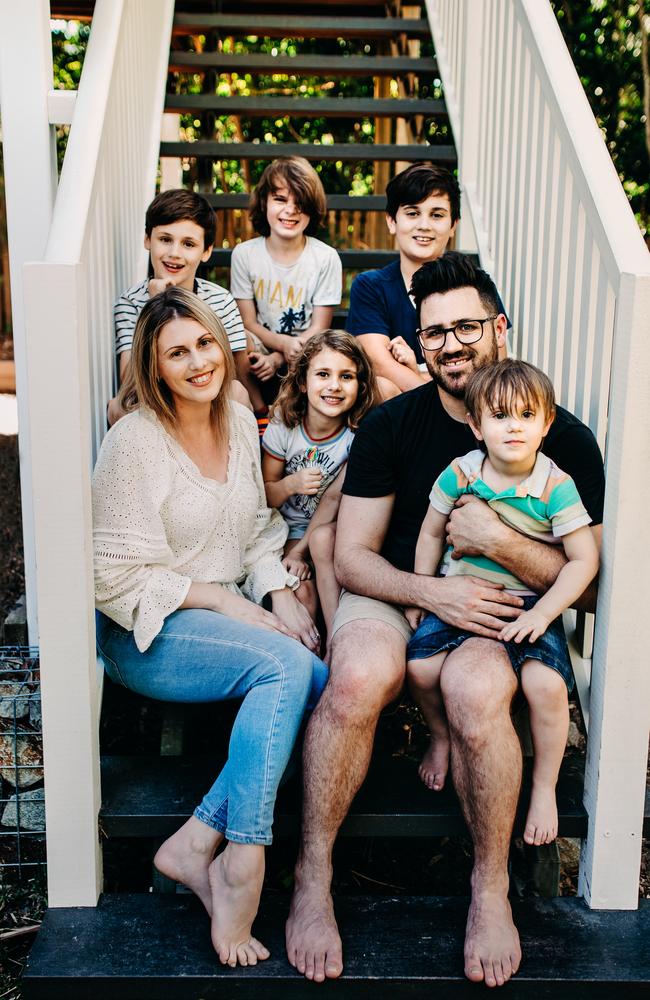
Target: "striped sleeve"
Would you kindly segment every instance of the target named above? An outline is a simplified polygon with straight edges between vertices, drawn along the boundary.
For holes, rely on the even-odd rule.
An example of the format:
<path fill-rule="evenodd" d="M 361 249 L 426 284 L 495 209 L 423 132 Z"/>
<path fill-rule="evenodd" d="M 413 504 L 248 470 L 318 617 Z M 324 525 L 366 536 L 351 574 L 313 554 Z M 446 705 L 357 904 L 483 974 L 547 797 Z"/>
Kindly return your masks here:
<path fill-rule="evenodd" d="M 148 298 L 146 281 L 126 291 L 117 301 L 114 306 L 115 348 L 117 355 L 131 350 L 134 331 L 138 315 Z"/>
<path fill-rule="evenodd" d="M 429 499 L 432 507 L 444 515 L 448 515 L 454 507 L 455 503 L 464 491 L 464 486 L 466 478 L 455 462 L 444 470 L 436 480 L 432 488 Z"/>
<path fill-rule="evenodd" d="M 227 333 L 232 352 L 236 353 L 246 349 L 246 336 L 239 310 L 233 297 L 227 290 L 212 282 L 202 280 L 197 283 L 197 292 L 202 300 L 209 306 L 222 322 Z"/>
<path fill-rule="evenodd" d="M 561 537 L 591 523 L 591 519 L 582 502 L 574 482 L 569 476 L 565 476 L 553 488 L 548 499 L 548 515 L 551 522 L 554 537 Z"/>

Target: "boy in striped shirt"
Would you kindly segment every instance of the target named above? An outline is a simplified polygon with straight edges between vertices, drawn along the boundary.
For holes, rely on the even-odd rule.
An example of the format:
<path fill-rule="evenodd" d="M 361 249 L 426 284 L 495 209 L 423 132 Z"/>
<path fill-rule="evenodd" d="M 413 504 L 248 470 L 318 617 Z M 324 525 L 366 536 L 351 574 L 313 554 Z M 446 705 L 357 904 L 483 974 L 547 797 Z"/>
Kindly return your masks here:
<path fill-rule="evenodd" d="M 213 282 L 195 277 L 199 266 L 210 258 L 215 240 L 215 214 L 207 199 L 191 190 L 173 189 L 158 194 L 146 210 L 144 246 L 149 252 L 153 276 L 130 288 L 121 295 L 114 307 L 115 340 L 120 384 L 124 383 L 128 374 L 133 336 L 137 319 L 145 303 L 171 285 L 182 287 L 193 292 L 206 303 L 223 323 L 234 358 L 238 380 L 245 385 L 233 384 L 232 397 L 250 407 L 248 395 L 244 388 L 250 376 L 246 334 L 236 302 L 228 290 Z M 108 412 L 109 425 L 124 414 L 116 398 L 109 401 Z"/>
<path fill-rule="evenodd" d="M 469 424 L 482 447 L 452 462 L 437 479 L 430 494 L 430 505 L 418 538 L 415 560 L 415 573 L 431 575 L 440 567 L 440 575 L 468 575 L 499 584 L 525 601 L 518 619 L 505 623 L 499 637 L 521 682 L 529 706 L 534 755 L 532 794 L 523 837 L 528 844 L 550 843 L 558 833 L 555 789 L 568 731 L 568 692 L 574 684 L 569 655 L 560 615 L 581 595 L 598 571 L 598 555 L 588 516 L 573 481 L 539 450 L 556 412 L 551 380 L 534 366 L 513 359 L 480 368 L 469 381 L 464 395 Z M 563 545 L 567 561 L 552 587 L 540 598 L 504 568 L 482 555 L 455 557 L 452 549 L 445 551 L 446 522 L 459 497 L 469 494 L 486 501 L 506 524 L 536 540 Z M 408 645 L 407 670 L 411 691 L 430 728 L 431 742 L 420 766 L 420 776 L 429 789 L 442 789 L 449 763 L 449 737 L 440 690 L 440 676 L 445 656 L 474 634 L 447 624 L 434 614 L 410 607 L 405 616 L 416 631 Z"/>

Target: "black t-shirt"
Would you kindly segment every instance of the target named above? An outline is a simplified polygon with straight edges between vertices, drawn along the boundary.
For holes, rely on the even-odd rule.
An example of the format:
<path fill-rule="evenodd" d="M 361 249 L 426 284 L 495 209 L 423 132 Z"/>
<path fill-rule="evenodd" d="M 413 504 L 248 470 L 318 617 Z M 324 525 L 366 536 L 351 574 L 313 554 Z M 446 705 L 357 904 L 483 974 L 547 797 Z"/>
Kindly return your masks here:
<path fill-rule="evenodd" d="M 412 571 L 417 538 L 428 507 L 430 490 L 435 480 L 452 461 L 477 447 L 476 440 L 467 424 L 454 420 L 444 409 L 435 383 L 431 382 L 390 400 L 368 414 L 357 431 L 349 457 L 343 493 L 358 497 L 375 498 L 395 494 L 391 519 L 381 554 L 399 569 Z M 582 500 L 594 524 L 602 523 L 604 495 L 604 475 L 602 457 L 592 431 L 566 410 L 558 406 L 556 416 L 541 449 L 565 472 L 574 479 Z"/>

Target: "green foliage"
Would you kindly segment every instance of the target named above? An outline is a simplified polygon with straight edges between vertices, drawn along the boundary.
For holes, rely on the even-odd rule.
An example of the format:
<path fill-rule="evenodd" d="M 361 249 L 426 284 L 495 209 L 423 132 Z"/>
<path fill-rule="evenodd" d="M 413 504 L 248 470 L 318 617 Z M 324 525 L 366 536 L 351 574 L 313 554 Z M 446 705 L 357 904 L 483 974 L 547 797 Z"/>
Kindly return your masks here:
<path fill-rule="evenodd" d="M 51 24 L 54 89 L 71 90 L 78 89 L 84 59 L 90 33 L 90 25 L 71 20 L 52 19 Z M 60 172 L 67 143 L 69 126 L 57 126 L 57 154 L 58 168 Z"/>
<path fill-rule="evenodd" d="M 187 139 L 211 139 L 228 142 L 239 137 L 244 141 L 264 143 L 304 142 L 328 145 L 351 142 L 372 145 L 374 141 L 374 119 L 303 118 L 298 116 L 259 117 L 235 121 L 224 116 L 187 114 L 181 117 L 182 136 Z M 218 74 L 174 73 L 170 79 L 171 89 L 178 93 L 214 92 L 223 96 L 288 95 L 309 98 L 327 97 L 358 98 L 373 96 L 373 79 L 364 77 L 324 78 L 289 72 L 281 65 L 284 72 L 272 73 Z M 250 36 L 245 38 L 223 39 L 223 50 L 237 54 L 260 53 L 289 58 L 294 55 L 341 55 L 378 54 L 377 43 L 354 39 L 275 39 Z M 187 183 L 209 184 L 216 191 L 244 192 L 256 184 L 267 162 L 254 161 L 247 168 L 237 160 L 214 162 L 211 177 L 199 176 L 201 168 L 188 162 L 185 166 Z M 354 163 L 330 161 L 314 165 L 328 193 L 373 194 L 373 162 L 369 150 L 369 160 Z M 447 127 L 432 120 L 426 121 L 424 134 L 430 142 L 449 142 Z M 441 81 L 422 76 L 416 97 L 441 97 Z M 217 42 L 216 37 L 198 36 L 199 51 L 209 51 Z M 391 96 L 397 96 L 396 82 L 391 81 Z M 423 44 L 422 55 L 429 55 L 432 47 Z"/>
<path fill-rule="evenodd" d="M 643 114 L 643 83 L 641 59 L 641 32 L 638 3 L 627 0 L 554 0 L 553 5 L 560 26 L 594 114 L 604 135 L 607 146 L 643 233 L 650 232 L 650 164 L 645 141 L 645 118 Z"/>

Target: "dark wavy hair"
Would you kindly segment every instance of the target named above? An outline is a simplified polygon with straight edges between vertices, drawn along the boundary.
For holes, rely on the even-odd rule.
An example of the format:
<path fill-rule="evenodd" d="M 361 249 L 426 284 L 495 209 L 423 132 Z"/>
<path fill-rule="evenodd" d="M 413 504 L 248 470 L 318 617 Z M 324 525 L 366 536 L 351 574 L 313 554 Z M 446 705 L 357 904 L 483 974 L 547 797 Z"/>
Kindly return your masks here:
<path fill-rule="evenodd" d="M 221 321 L 211 309 L 193 293 L 180 287 L 172 286 L 148 301 L 139 314 L 135 328 L 128 374 L 119 392 L 119 401 L 123 409 L 128 412 L 141 405 L 148 406 L 166 426 L 173 426 L 176 420 L 176 412 L 172 393 L 159 375 L 157 346 L 160 333 L 169 322 L 178 318 L 187 318 L 197 321 L 220 347 L 225 359 L 224 377 L 220 392 L 211 405 L 211 417 L 218 439 L 226 441 L 229 416 L 230 385 L 235 375 L 234 360 L 226 331 Z"/>
<path fill-rule="evenodd" d="M 271 417 L 279 419 L 286 426 L 292 428 L 300 425 L 306 416 L 308 405 L 306 390 L 307 373 L 311 362 L 323 349 L 330 349 L 343 355 L 355 363 L 357 369 L 358 389 L 357 399 L 352 407 L 345 415 L 348 427 L 355 431 L 363 417 L 380 400 L 375 377 L 371 364 L 365 352 L 354 337 L 345 331 L 328 329 L 310 337 L 298 358 L 283 379 L 279 394 L 271 409 Z"/>
<path fill-rule="evenodd" d="M 204 230 L 204 251 L 215 243 L 216 228 L 215 213 L 206 198 L 192 191 L 184 189 L 172 189 L 161 193 L 154 198 L 147 209 L 145 220 L 145 233 L 149 238 L 154 227 L 172 224 L 179 221 L 190 220 Z"/>
<path fill-rule="evenodd" d="M 301 211 L 309 216 L 310 221 L 305 231 L 306 235 L 315 236 L 326 214 L 327 200 L 322 183 L 315 170 L 305 158 L 296 156 L 278 158 L 267 166 L 250 198 L 249 213 L 254 228 L 261 236 L 269 236 L 270 230 L 266 213 L 268 196 L 282 187 L 287 187 L 294 197 Z"/>
<path fill-rule="evenodd" d="M 447 251 L 440 257 L 424 264 L 413 275 L 410 292 L 415 302 L 418 327 L 420 323 L 420 311 L 422 302 L 431 295 L 438 293 L 444 293 L 460 288 L 470 287 L 475 288 L 483 305 L 489 314 L 497 314 L 501 312 L 496 286 L 487 272 L 476 266 L 470 257 L 457 251 Z"/>
<path fill-rule="evenodd" d="M 386 186 L 386 213 L 394 220 L 398 210 L 401 206 L 418 204 L 433 194 L 446 195 L 450 204 L 451 219 L 453 223 L 460 219 L 460 188 L 454 175 L 444 167 L 425 162 L 413 164 L 395 176 Z"/>

